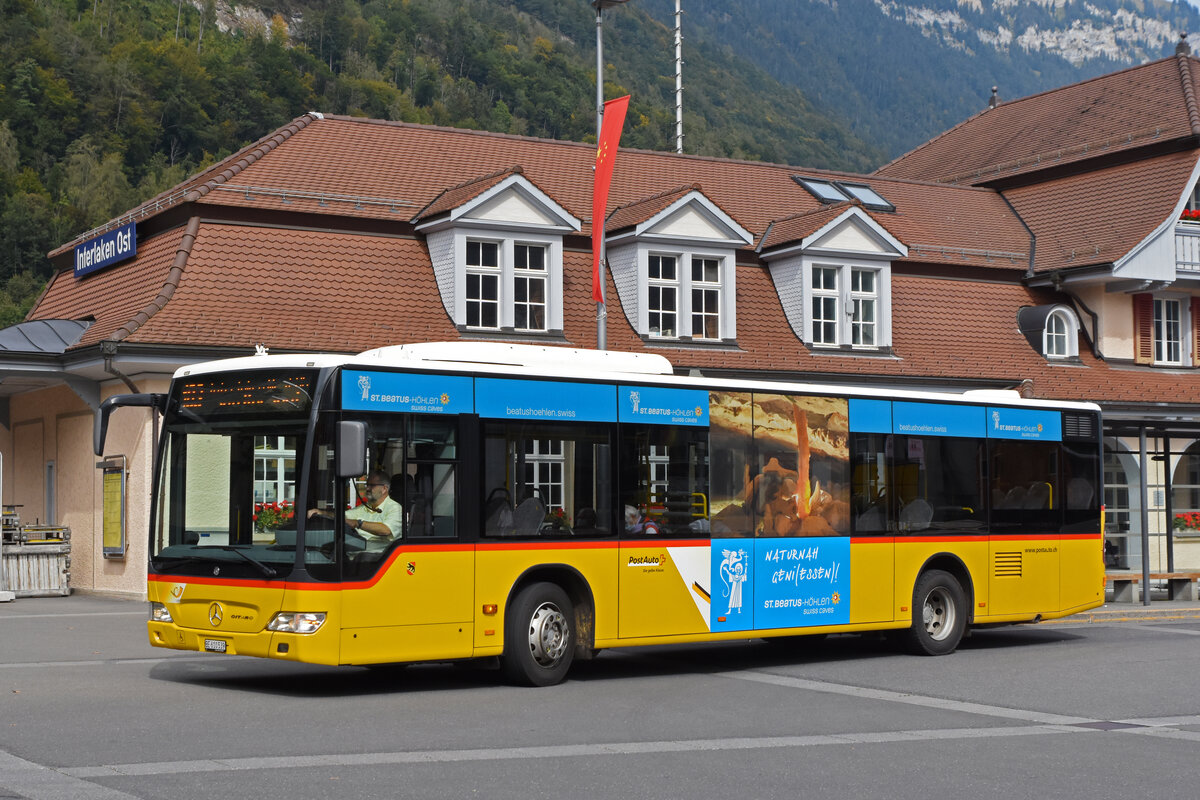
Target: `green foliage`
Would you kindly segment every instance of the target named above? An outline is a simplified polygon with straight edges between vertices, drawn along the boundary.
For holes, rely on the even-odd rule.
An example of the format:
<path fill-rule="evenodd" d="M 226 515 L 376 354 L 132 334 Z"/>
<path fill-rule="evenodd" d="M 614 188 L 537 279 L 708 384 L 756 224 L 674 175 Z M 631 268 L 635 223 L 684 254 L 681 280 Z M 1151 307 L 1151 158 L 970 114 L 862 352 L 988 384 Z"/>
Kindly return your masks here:
<path fill-rule="evenodd" d="M 0 325 L 19 318 L 51 272 L 45 253 L 309 110 L 576 140 L 595 140 L 594 10 L 586 3 L 551 0 L 281 0 L 260 4 L 264 21 L 223 33 L 216 17 L 225 6 L 209 0 L 0 0 Z M 824 113 L 815 112 L 803 96 L 729 53 L 698 42 L 691 53 L 685 121 L 688 153 L 864 169 L 882 156 Z M 629 93 L 633 98 L 623 145 L 658 149 L 674 149 L 674 72 L 672 32 L 633 4 L 606 14 L 606 97 Z"/>

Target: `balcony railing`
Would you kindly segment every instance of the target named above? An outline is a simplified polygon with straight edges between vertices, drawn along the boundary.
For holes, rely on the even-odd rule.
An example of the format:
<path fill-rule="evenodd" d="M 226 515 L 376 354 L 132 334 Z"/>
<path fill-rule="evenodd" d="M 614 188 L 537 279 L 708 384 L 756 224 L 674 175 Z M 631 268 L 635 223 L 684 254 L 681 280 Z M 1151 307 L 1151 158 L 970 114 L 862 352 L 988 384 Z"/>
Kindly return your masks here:
<path fill-rule="evenodd" d="M 1183 272 L 1200 272 L 1200 222 L 1178 222 L 1175 228 L 1175 250 L 1176 270 Z"/>

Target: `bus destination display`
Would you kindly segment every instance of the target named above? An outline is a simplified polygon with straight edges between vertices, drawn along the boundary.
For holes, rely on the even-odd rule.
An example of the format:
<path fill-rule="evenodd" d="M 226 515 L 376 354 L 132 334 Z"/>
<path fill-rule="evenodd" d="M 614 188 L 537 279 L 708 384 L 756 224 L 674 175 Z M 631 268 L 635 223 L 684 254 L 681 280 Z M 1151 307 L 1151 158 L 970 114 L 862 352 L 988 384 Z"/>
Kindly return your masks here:
<path fill-rule="evenodd" d="M 311 406 L 311 398 L 315 377 L 312 372 L 289 372 L 285 373 L 252 373 L 235 376 L 231 375 L 200 377 L 183 382 L 180 388 L 180 408 L 197 414 L 219 416 L 276 412 L 289 414 L 306 413 Z"/>

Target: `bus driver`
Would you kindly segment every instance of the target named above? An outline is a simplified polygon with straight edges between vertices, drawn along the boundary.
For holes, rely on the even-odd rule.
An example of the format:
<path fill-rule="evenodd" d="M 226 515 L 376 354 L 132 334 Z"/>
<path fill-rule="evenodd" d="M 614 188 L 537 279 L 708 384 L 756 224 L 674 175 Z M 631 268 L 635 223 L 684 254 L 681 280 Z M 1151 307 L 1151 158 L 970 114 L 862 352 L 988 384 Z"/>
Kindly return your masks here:
<path fill-rule="evenodd" d="M 345 512 L 345 523 L 356 531 L 368 542 L 368 546 L 382 546 L 402 536 L 402 505 L 389 497 L 390 477 L 382 471 L 373 471 L 366 476 L 362 492 L 362 503 Z M 314 508 L 308 510 L 308 517 L 320 516 L 327 519 L 334 519 L 333 511 Z"/>

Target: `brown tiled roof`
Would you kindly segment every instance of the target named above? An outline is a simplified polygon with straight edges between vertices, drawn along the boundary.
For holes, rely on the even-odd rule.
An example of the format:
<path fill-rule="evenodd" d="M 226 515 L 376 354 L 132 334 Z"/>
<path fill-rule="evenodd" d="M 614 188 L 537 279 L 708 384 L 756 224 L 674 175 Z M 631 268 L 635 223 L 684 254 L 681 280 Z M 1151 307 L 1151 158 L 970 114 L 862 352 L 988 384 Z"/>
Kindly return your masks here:
<path fill-rule="evenodd" d="M 977 184 L 1157 144 L 1200 136 L 1200 112 L 1197 108 L 1200 61 L 1191 56 L 1178 55 L 1006 103 L 976 115 L 879 169 L 877 176 Z"/>
<path fill-rule="evenodd" d="M 111 338 L 154 300 L 166 283 L 171 266 L 184 235 L 184 228 L 178 228 L 162 234 L 139 246 L 137 257 L 128 263 L 118 264 L 79 279 L 69 270 L 56 273 L 42 298 L 31 312 L 29 319 L 78 319 L 96 314 L 96 320 L 75 347 L 80 348 Z"/>
<path fill-rule="evenodd" d="M 435 216 L 449 212 L 472 200 L 510 176 L 523 174 L 521 167 L 517 166 L 499 171 L 483 177 L 471 180 L 443 192 L 428 205 L 413 217 L 414 221 Z"/>
<path fill-rule="evenodd" d="M 1168 220 L 1187 187 L 1200 152 L 1189 150 L 1056 179 L 1028 186 L 1006 190 L 1004 194 L 1036 235 L 1036 272 L 1112 263 L 1128 253 Z"/>
<path fill-rule="evenodd" d="M 594 146 L 583 144 L 327 115 L 321 119 L 301 118 L 240 156 L 186 184 L 195 187 L 187 196 L 200 205 L 215 205 L 406 222 L 453 187 L 461 187 L 465 176 L 493 175 L 519 166 L 524 176 L 585 224 L 582 234 L 589 235 Z M 703 185 L 705 196 L 758 238 L 772 220 L 823 207 L 821 203 L 791 179 L 797 170 L 790 166 L 621 149 L 616 161 L 608 208 L 615 209 L 656 196 L 673 187 Z M 992 250 L 1028 258 L 1029 236 L 1000 196 L 986 190 L 806 170 L 804 174 L 866 182 L 898 208 L 876 217 L 893 235 L 911 245 L 926 245 L 935 262 L 987 266 L 987 260 L 971 252 L 984 240 Z"/>
<path fill-rule="evenodd" d="M 127 338 L 138 343 L 196 343 L 220 347 L 262 343 L 273 349 L 349 352 L 403 341 L 456 338 L 458 334 L 442 306 L 424 245 L 416 239 L 275 228 L 257 228 L 209 223 L 202 226 L 179 284 L 167 306 Z"/>
<path fill-rule="evenodd" d="M 810 211 L 773 221 L 769 226 L 759 243 L 759 252 L 765 252 L 772 248 L 799 241 L 814 233 L 852 207 L 857 206 L 862 207 L 860 202 L 841 202 Z"/>
<path fill-rule="evenodd" d="M 248 155 L 243 152 L 190 193 L 193 212 L 202 217 L 212 205 L 396 221 L 395 234 L 340 232 L 311 224 L 271 227 L 202 222 L 189 251 L 180 228 L 141 241 L 136 259 L 76 281 L 68 272 L 57 275 L 30 319 L 98 317 L 81 346 L 117 336 L 147 346 L 246 346 L 259 341 L 274 350 L 354 352 L 383 344 L 460 338 L 441 302 L 424 240 L 413 234 L 408 219 L 469 176 L 487 176 L 519 166 L 524 176 L 578 217 L 590 208 L 593 146 L 348 118 L 326 118 L 293 124 Z M 1016 330 L 1017 309 L 1067 299 L 1014 282 L 1027 266 L 1031 237 L 1002 196 L 992 190 L 872 177 L 865 182 L 896 206 L 895 212 L 870 212 L 873 218 L 911 249 L 906 263 L 936 265 L 1002 268 L 991 283 L 914 276 L 901 262 L 892 272 L 893 358 L 810 352 L 790 329 L 768 270 L 751 262 L 737 265 L 737 347 L 650 346 L 631 329 L 609 277 L 608 346 L 619 350 L 664 352 L 677 366 L 782 373 L 802 378 L 813 373 L 1016 383 L 1030 377 L 1039 396 L 1102 400 L 1175 401 L 1181 384 L 1200 381 L 1200 372 L 1180 377 L 1150 370 L 1134 373 L 1094 360 L 1081 342 L 1081 366 L 1048 365 Z M 760 238 L 772 221 L 832 213 L 793 180 L 794 168 L 633 150 L 619 152 L 609 207 L 617 208 L 658 196 L 671 187 L 703 185 L 707 198 Z M 591 300 L 590 252 L 568 246 L 564 253 L 564 333 L 568 344 L 587 348 L 596 345 L 595 305 Z M 1187 159 L 1164 156 L 1150 164 L 1160 180 L 1177 181 Z M 1058 231 L 1054 208 L 1030 197 L 1026 208 L 1046 231 Z M 1135 202 L 1149 198 L 1154 178 L 1138 183 L 1132 171 L 1109 176 L 1136 186 Z M 1045 250 L 1062 252 L 1071 245 L 1038 241 L 1039 265 Z M 1063 183 L 1063 198 L 1090 187 Z M 188 253 L 181 269 L 170 269 L 182 246 Z M 1136 240 L 1137 231 L 1118 236 Z"/>
<path fill-rule="evenodd" d="M 638 225 L 650 219 L 692 191 L 702 192 L 698 185 L 692 185 L 667 190 L 651 197 L 629 203 L 609 212 L 605 225 L 606 231 L 614 232 Z"/>

